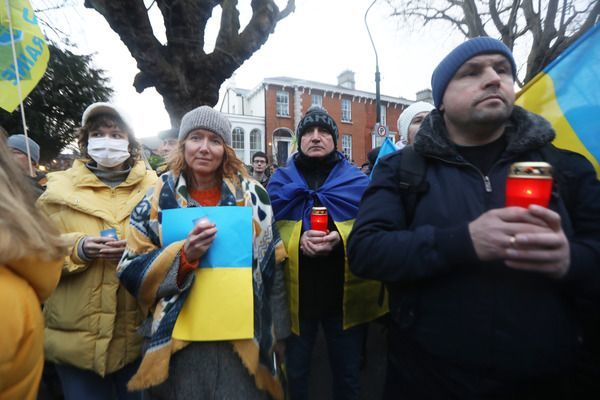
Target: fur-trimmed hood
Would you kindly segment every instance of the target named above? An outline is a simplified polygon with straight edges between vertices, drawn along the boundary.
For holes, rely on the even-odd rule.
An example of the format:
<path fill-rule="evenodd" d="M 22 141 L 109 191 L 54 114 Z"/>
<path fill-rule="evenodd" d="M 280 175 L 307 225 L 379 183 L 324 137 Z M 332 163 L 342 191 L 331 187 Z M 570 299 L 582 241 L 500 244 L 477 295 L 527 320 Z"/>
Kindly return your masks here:
<path fill-rule="evenodd" d="M 549 122 L 541 116 L 530 112 L 518 106 L 514 106 L 509 122 L 505 130 L 508 141 L 506 152 L 512 154 L 516 154 L 540 148 L 546 144 L 551 142 L 555 137 L 555 133 Z M 458 155 L 454 144 L 450 141 L 442 114 L 439 110 L 436 109 L 431 111 L 422 124 L 415 139 L 414 147 L 417 152 L 427 155 L 445 158 Z"/>

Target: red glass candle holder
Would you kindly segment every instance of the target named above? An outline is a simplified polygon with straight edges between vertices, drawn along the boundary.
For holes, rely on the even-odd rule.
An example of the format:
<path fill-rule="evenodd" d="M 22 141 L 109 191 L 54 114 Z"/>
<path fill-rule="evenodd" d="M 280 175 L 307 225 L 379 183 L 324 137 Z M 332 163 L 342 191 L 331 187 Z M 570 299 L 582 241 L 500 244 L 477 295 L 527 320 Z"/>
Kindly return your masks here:
<path fill-rule="evenodd" d="M 310 224 L 311 222 L 311 230 L 321 231 L 326 232 L 328 229 L 328 215 L 326 207 L 313 207 L 311 211 Z"/>
<path fill-rule="evenodd" d="M 546 207 L 548 206 L 552 189 L 552 169 L 551 165 L 545 162 L 519 162 L 511 165 L 509 171 L 509 175 L 506 182 L 506 206 L 515 206 L 527 208 L 529 205 L 534 204 Z"/>

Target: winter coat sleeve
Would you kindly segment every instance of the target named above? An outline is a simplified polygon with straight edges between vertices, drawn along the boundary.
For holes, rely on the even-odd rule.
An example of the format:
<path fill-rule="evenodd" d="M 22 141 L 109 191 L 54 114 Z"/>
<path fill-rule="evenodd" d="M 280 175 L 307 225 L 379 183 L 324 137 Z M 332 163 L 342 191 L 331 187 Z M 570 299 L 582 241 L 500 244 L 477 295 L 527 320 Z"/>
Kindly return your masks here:
<path fill-rule="evenodd" d="M 578 295 L 587 298 L 599 300 L 600 296 L 600 183 L 592 166 L 583 156 L 570 152 L 565 154 L 568 158 L 564 164 L 569 166 L 570 172 L 565 172 L 570 194 L 569 208 L 568 212 L 571 222 L 573 232 L 568 235 L 571 259 L 570 267 L 564 279 L 565 284 Z"/>
<path fill-rule="evenodd" d="M 429 225 L 421 225 L 410 231 L 403 202 L 403 193 L 400 189 L 397 177 L 401 153 L 395 153 L 380 160 L 370 184 L 363 196 L 356 221 L 348 241 L 348 253 L 350 268 L 354 274 L 364 278 L 379 280 L 386 282 L 411 282 L 448 273 L 454 268 L 463 268 L 477 264 L 477 257 L 468 230 L 468 220 L 461 225 L 440 228 Z"/>

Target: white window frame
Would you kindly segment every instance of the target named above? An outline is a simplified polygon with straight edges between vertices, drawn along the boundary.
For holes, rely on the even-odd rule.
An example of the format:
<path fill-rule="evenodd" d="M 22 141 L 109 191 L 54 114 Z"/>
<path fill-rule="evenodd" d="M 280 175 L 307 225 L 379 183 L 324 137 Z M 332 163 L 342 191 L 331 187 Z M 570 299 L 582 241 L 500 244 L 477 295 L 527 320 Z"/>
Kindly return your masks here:
<path fill-rule="evenodd" d="M 342 151 L 345 155 L 348 160 L 352 160 L 352 135 L 348 134 L 343 134 L 342 137 Z"/>
<path fill-rule="evenodd" d="M 238 127 L 233 128 L 232 133 L 232 146 L 235 150 L 236 154 L 240 160 L 244 160 L 245 140 L 245 133 L 244 129 L 238 126 Z M 242 144 L 240 148 L 240 143 Z M 241 143 L 240 141 L 241 137 Z"/>
<path fill-rule="evenodd" d="M 341 102 L 341 121 L 344 122 L 351 122 L 352 120 L 352 104 L 350 100 L 348 99 L 342 99 Z"/>
<path fill-rule="evenodd" d="M 289 112 L 289 93 L 286 91 L 277 91 L 276 96 L 276 115 L 279 116 L 284 116 L 286 117 L 290 115 Z"/>
<path fill-rule="evenodd" d="M 256 152 L 260 151 L 263 151 L 262 140 L 262 133 L 259 129 L 255 128 L 250 131 L 249 136 L 249 137 L 250 159 Z"/>
<path fill-rule="evenodd" d="M 323 96 L 316 94 L 312 94 L 311 97 L 311 105 L 317 105 L 321 107 L 323 106 Z"/>
<path fill-rule="evenodd" d="M 387 107 L 384 105 L 380 105 L 380 109 L 381 121 L 380 120 L 381 125 L 387 126 Z"/>

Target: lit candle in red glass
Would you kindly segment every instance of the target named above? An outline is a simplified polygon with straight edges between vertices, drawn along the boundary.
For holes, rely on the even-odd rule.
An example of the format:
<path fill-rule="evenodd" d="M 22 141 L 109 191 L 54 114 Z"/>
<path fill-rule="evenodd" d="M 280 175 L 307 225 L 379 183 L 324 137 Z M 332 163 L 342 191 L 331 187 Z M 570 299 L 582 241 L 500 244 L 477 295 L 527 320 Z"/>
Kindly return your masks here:
<path fill-rule="evenodd" d="M 529 205 L 534 204 L 546 207 L 548 206 L 552 189 L 552 169 L 551 165 L 545 162 L 521 162 L 510 165 L 509 174 L 506 184 L 506 206 L 517 206 L 527 208 Z"/>
<path fill-rule="evenodd" d="M 328 229 L 328 216 L 326 207 L 313 207 L 311 213 L 311 217 L 310 221 L 311 225 L 311 230 L 314 230 L 326 232 Z"/>

